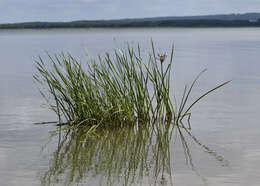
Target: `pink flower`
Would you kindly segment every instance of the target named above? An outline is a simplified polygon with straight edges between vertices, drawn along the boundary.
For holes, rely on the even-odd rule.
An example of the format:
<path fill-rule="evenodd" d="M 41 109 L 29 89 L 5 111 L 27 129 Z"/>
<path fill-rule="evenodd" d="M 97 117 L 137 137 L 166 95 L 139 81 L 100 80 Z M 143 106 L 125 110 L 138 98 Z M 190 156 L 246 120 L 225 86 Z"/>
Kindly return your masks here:
<path fill-rule="evenodd" d="M 158 54 L 158 58 L 162 64 L 164 62 L 167 56 L 165 52 L 164 54 Z"/>

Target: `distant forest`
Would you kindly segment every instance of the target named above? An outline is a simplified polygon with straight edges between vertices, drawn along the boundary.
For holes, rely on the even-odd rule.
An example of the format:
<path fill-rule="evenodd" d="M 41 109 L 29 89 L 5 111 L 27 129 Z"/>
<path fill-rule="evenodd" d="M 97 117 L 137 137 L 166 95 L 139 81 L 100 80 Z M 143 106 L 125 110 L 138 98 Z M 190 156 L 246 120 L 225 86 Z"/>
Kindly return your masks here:
<path fill-rule="evenodd" d="M 39 29 L 62 28 L 128 28 L 135 27 L 133 28 L 144 27 L 260 27 L 260 13 L 248 13 L 246 14 L 239 14 L 217 15 L 204 16 L 170 17 L 158 17 L 152 18 L 132 19 L 110 20 L 85 21 L 60 22 L 30 22 L 20 23 L 4 24 L 0 24 L 0 29 Z"/>

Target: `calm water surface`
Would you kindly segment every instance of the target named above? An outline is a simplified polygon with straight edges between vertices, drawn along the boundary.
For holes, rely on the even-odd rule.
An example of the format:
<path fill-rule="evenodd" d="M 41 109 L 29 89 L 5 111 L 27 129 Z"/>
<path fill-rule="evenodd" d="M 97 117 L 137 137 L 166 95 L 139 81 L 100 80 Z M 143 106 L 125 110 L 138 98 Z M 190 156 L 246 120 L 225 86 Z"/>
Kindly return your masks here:
<path fill-rule="evenodd" d="M 248 28 L 226 29 L 140 29 L 40 30 L 0 30 L 0 37 L 1 64 L 0 73 L 0 186 L 33 185 L 93 185 L 102 184 L 123 185 L 132 181 L 133 185 L 167 185 L 184 186 L 205 185 L 216 186 L 220 185 L 227 186 L 247 185 L 252 186 L 260 185 L 260 127 L 259 123 L 260 105 L 260 29 L 254 28 Z M 51 137 L 51 131 L 57 128 L 53 125 L 34 125 L 35 122 L 50 121 L 56 121 L 55 115 L 42 106 L 43 102 L 33 81 L 32 75 L 35 70 L 33 64 L 38 55 L 45 56 L 45 50 L 52 54 L 62 52 L 69 52 L 83 62 L 90 56 L 95 56 L 118 47 L 125 46 L 126 42 L 141 45 L 144 53 L 149 52 L 152 37 L 161 52 L 168 52 L 173 42 L 175 46 L 174 83 L 176 94 L 180 95 L 186 83 L 190 83 L 193 78 L 204 68 L 208 69 L 207 73 L 202 76 L 193 93 L 194 98 L 203 92 L 226 80 L 232 80 L 232 83 L 215 92 L 200 102 L 192 111 L 192 117 L 191 121 L 193 138 L 186 133 L 182 135 L 176 131 L 172 137 L 145 139 L 146 134 L 137 132 L 132 129 L 120 132 L 111 131 L 103 134 L 98 141 L 73 133 L 67 137 L 61 136 L 58 143 L 58 136 Z M 158 180 L 154 180 L 156 173 L 161 171 L 165 164 L 166 169 L 163 180 L 159 174 Z M 164 144 L 162 149 L 158 144 L 159 140 Z M 74 182 L 69 181 L 74 178 Z"/>

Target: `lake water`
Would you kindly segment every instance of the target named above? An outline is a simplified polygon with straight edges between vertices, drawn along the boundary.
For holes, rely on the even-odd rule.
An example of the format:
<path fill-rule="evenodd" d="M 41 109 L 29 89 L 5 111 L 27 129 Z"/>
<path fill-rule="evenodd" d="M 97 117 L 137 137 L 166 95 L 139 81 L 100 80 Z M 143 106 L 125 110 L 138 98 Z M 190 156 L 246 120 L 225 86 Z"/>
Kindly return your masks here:
<path fill-rule="evenodd" d="M 204 185 L 215 186 L 255 186 L 260 185 L 260 127 L 259 123 L 260 101 L 260 28 L 250 28 L 184 29 L 94 29 L 64 30 L 0 30 L 0 134 L 0 186 L 62 185 L 66 184 L 77 185 L 97 185 L 100 179 L 107 180 L 116 180 L 110 185 L 126 185 L 126 172 L 130 179 L 144 172 L 138 181 L 133 179 L 133 185 L 146 185 L 150 184 L 184 186 Z M 46 108 L 42 107 L 44 101 L 40 95 L 36 85 L 33 81 L 32 75 L 35 71 L 34 66 L 34 61 L 39 55 L 46 56 L 46 50 L 51 54 L 63 52 L 69 52 L 83 62 L 90 56 L 95 56 L 106 51 L 110 52 L 115 48 L 125 46 L 127 42 L 134 45 L 140 44 L 145 54 L 151 48 L 150 41 L 152 37 L 160 52 L 169 52 L 173 42 L 175 47 L 174 64 L 173 70 L 175 74 L 173 82 L 177 96 L 181 94 L 185 84 L 190 83 L 197 74 L 205 68 L 209 69 L 200 79 L 192 95 L 193 100 L 203 92 L 227 80 L 232 80 L 231 83 L 213 93 L 201 101 L 193 108 L 191 121 L 193 138 L 186 134 L 184 143 L 180 135 L 173 137 L 167 147 L 167 163 L 168 171 L 164 179 L 153 182 L 149 180 L 155 175 L 147 173 L 155 171 L 156 162 L 150 161 L 151 157 L 156 157 L 159 163 L 163 158 L 153 154 L 155 150 L 150 149 L 148 155 L 135 158 L 132 162 L 136 163 L 141 159 L 144 164 L 149 163 L 145 171 L 139 167 L 133 173 L 127 158 L 122 158 L 123 154 L 131 160 L 131 149 L 138 146 L 143 150 L 152 146 L 156 150 L 158 146 L 145 142 L 141 143 L 137 135 L 131 135 L 129 140 L 134 147 L 128 147 L 126 137 L 116 133 L 106 134 L 98 142 L 94 142 L 89 139 L 77 150 L 79 140 L 86 140 L 72 134 L 68 139 L 62 138 L 63 145 L 58 145 L 58 136 L 51 137 L 50 131 L 57 129 L 55 125 L 35 125 L 34 122 L 57 121 L 57 117 Z M 108 160 L 121 162 L 121 167 L 114 165 L 108 168 Z M 134 131 L 122 131 L 123 135 Z M 73 176 L 78 179 L 70 183 Z M 107 159 L 110 154 L 116 158 Z M 171 179 L 167 177 L 171 169 Z M 102 181 L 101 185 L 105 185 L 106 181 Z"/>

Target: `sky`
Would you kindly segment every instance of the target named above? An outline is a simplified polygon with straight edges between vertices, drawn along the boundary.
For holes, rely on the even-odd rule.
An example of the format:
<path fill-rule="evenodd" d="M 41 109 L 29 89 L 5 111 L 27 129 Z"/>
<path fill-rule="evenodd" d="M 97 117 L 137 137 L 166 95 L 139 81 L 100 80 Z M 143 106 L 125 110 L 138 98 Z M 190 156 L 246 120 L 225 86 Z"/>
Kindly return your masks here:
<path fill-rule="evenodd" d="M 134 18 L 168 16 L 202 15 L 217 14 L 242 13 L 251 12 L 260 12 L 260 0 L 177 0 L 111 0 L 0 0 L 0 23 L 8 23 L 34 21 L 61 21 L 84 20 L 109 19 Z"/>

